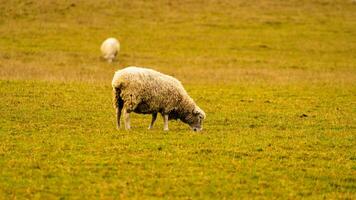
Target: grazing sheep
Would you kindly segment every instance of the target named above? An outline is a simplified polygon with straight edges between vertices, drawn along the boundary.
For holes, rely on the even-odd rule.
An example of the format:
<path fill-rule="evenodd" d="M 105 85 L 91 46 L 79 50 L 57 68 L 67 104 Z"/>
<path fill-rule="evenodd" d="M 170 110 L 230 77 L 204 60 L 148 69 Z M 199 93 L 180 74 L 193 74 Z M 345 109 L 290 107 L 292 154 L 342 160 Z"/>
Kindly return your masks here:
<path fill-rule="evenodd" d="M 103 55 L 104 59 L 106 59 L 109 63 L 113 62 L 113 61 L 117 55 L 120 49 L 120 45 L 117 39 L 113 38 L 108 38 L 102 43 L 101 47 L 101 51 Z"/>
<path fill-rule="evenodd" d="M 113 77 L 112 84 L 114 95 L 114 106 L 116 110 L 117 120 L 117 127 L 120 128 L 120 118 L 122 108 L 124 115 L 125 129 L 130 129 L 130 121 L 129 114 L 133 112 L 141 114 L 152 114 L 152 120 L 148 129 L 152 129 L 158 113 L 162 115 L 164 119 L 164 130 L 168 130 L 168 120 L 173 119 L 177 120 L 178 119 L 187 124 L 195 131 L 199 131 L 202 130 L 202 123 L 206 116 L 203 110 L 201 110 L 189 96 L 180 82 L 174 78 L 151 69 L 136 67 L 128 67 L 121 70 L 118 70 Z"/>

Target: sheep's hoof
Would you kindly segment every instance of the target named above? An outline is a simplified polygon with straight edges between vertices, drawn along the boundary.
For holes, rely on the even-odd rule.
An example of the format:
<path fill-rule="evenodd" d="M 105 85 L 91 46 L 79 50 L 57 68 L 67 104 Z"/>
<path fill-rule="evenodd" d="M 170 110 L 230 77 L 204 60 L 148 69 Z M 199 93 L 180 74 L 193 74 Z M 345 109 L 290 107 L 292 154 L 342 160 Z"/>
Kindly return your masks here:
<path fill-rule="evenodd" d="M 164 128 L 164 131 L 169 131 L 169 129 L 168 128 Z"/>

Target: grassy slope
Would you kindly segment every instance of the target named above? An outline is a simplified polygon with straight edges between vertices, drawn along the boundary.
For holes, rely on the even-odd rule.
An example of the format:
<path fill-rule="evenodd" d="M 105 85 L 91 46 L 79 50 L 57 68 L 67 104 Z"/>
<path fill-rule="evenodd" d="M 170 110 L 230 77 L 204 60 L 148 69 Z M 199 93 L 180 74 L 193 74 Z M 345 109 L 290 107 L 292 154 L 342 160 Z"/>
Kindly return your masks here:
<path fill-rule="evenodd" d="M 0 1 L 0 89 L 1 99 L 0 114 L 0 196 L 4 198 L 36 198 L 97 196 L 102 198 L 129 197 L 198 197 L 203 198 L 232 197 L 251 198 L 255 197 L 274 198 L 355 198 L 356 184 L 355 146 L 356 102 L 355 94 L 356 6 L 348 1 L 298 1 L 203 1 L 165 2 L 121 1 L 116 3 L 101 1 Z M 192 134 L 185 125 L 175 122 L 170 123 L 171 132 L 163 132 L 161 118 L 153 131 L 147 131 L 149 116 L 133 115 L 133 131 L 115 131 L 111 97 L 110 80 L 114 71 L 120 66 L 135 65 L 153 66 L 182 80 L 190 94 L 206 112 L 208 116 L 203 134 Z M 99 59 L 98 47 L 104 37 L 115 35 L 122 41 L 121 61 L 110 66 Z"/>

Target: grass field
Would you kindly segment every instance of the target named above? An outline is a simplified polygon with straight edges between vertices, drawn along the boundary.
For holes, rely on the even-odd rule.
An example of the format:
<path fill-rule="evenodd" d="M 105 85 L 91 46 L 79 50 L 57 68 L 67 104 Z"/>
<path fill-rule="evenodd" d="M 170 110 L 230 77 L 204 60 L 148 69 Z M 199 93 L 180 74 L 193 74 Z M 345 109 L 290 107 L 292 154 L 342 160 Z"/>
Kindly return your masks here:
<path fill-rule="evenodd" d="M 239 0 L 155 1 L 53 0 L 0 1 L 0 199 L 198 199 L 356 199 L 356 3 L 350 0 L 286 0 L 245 1 Z M 147 130 L 151 117 L 147 115 L 132 115 L 132 131 L 116 130 L 110 84 L 114 71 L 128 65 L 146 66 L 174 76 L 181 80 L 190 95 L 207 114 L 203 132 L 193 133 L 186 124 L 170 121 L 170 132 L 164 132 L 162 118 L 158 119 L 154 130 Z M 109 36 L 116 36 L 122 43 L 118 62 L 109 64 L 101 59 L 99 49 L 101 42 Z"/>

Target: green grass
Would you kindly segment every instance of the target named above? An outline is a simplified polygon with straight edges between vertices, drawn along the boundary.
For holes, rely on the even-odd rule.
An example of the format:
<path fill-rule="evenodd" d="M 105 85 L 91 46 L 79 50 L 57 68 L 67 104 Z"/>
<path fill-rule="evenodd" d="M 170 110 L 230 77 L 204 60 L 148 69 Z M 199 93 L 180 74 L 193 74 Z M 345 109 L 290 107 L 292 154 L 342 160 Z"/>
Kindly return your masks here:
<path fill-rule="evenodd" d="M 0 1 L 0 199 L 149 199 L 154 198 L 179 199 L 356 199 L 356 41 L 356 4 L 346 0 L 230 1 L 119 1 L 115 2 L 87 0 L 79 1 Z M 158 119 L 153 131 L 146 130 L 151 118 L 147 115 L 132 115 L 132 131 L 116 130 L 110 83 L 115 70 L 128 65 L 148 66 L 177 77 L 207 115 L 202 133 L 191 132 L 188 126 L 180 122 L 170 121 L 170 132 L 164 132 L 162 118 Z M 116 36 L 123 46 L 117 63 L 109 64 L 100 59 L 99 44 L 108 36 Z"/>

